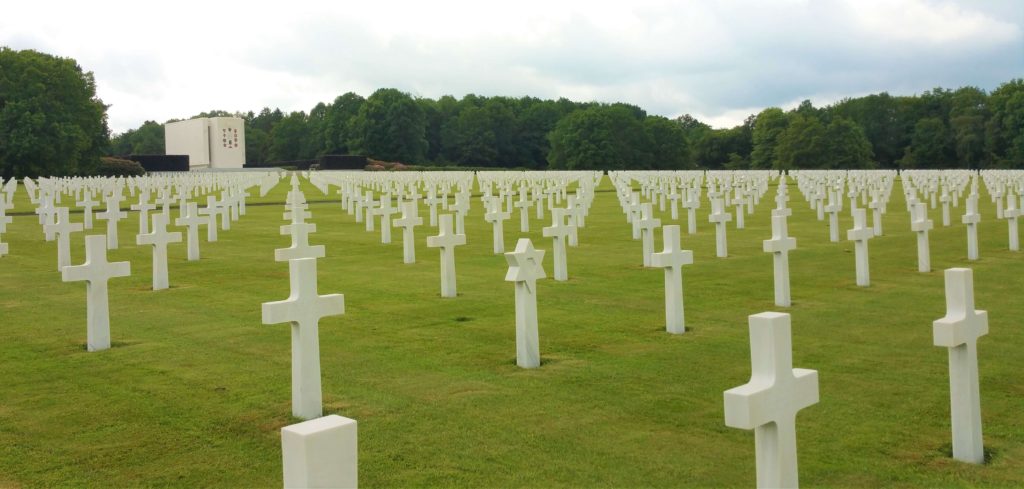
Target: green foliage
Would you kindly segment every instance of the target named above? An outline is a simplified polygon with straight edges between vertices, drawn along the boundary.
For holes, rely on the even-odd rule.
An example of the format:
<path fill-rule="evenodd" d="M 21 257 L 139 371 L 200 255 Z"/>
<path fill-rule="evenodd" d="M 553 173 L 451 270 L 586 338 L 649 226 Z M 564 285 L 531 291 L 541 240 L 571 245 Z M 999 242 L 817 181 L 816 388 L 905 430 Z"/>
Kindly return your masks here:
<path fill-rule="evenodd" d="M 876 167 L 874 160 L 871 144 L 858 124 L 846 118 L 836 117 L 830 122 L 825 131 L 823 143 L 823 156 L 825 163 L 821 168 L 856 169 L 867 169 Z"/>
<path fill-rule="evenodd" d="M 498 153 L 496 146 L 496 138 L 491 126 L 488 114 L 485 109 L 473 106 L 464 109 L 446 125 L 442 133 L 444 145 L 447 149 L 446 153 L 452 161 L 461 165 L 478 166 L 491 166 L 495 163 Z"/>
<path fill-rule="evenodd" d="M 323 154 L 349 154 L 349 141 L 353 138 L 352 131 L 352 122 L 358 113 L 360 108 L 366 99 L 350 91 L 336 98 L 332 104 L 327 107 L 324 117 L 323 134 Z"/>
<path fill-rule="evenodd" d="M 146 172 L 139 162 L 125 159 L 110 157 L 100 157 L 100 162 L 93 174 L 97 176 L 108 177 L 116 177 L 139 176 L 145 175 Z"/>
<path fill-rule="evenodd" d="M 353 138 L 350 142 L 350 147 L 355 151 L 378 159 L 411 163 L 419 163 L 425 160 L 429 142 L 425 139 L 426 118 L 422 108 L 411 96 L 396 89 L 378 89 L 360 106 L 359 111 L 353 122 Z"/>
<path fill-rule="evenodd" d="M 945 122 L 940 117 L 930 117 L 920 120 L 915 124 L 910 146 L 907 147 L 904 157 L 900 161 L 900 167 L 905 168 L 947 168 L 955 166 L 955 155 L 952 134 Z"/>
<path fill-rule="evenodd" d="M 96 96 L 96 86 L 91 72 L 84 72 L 73 59 L 57 57 L 31 50 L 19 51 L 0 46 L 0 175 L 4 178 L 72 175 L 91 172 L 109 141 L 109 132 L 106 121 L 106 106 Z"/>
<path fill-rule="evenodd" d="M 302 159 L 302 153 L 304 142 L 307 136 L 306 127 L 306 114 L 300 111 L 289 114 L 274 126 L 270 134 L 269 161 L 290 161 Z"/>
<path fill-rule="evenodd" d="M 824 144 L 825 128 L 817 117 L 813 115 L 808 116 L 798 113 L 789 114 L 787 126 L 776 141 L 774 167 L 780 169 L 823 168 L 827 163 Z"/>
<path fill-rule="evenodd" d="M 780 108 L 771 107 L 765 109 L 756 116 L 754 123 L 752 138 L 753 147 L 750 157 L 752 167 L 758 169 L 778 168 L 775 151 L 780 137 L 786 129 L 788 122 L 786 116 Z"/>
<path fill-rule="evenodd" d="M 593 169 L 612 170 L 632 168 L 644 169 L 651 167 L 650 141 L 638 114 L 628 107 L 620 105 L 602 105 L 571 113 L 557 123 L 549 136 L 551 148 L 548 158 L 552 169 L 576 170 Z"/>
<path fill-rule="evenodd" d="M 644 118 L 643 123 L 649 144 L 649 149 L 652 169 L 679 170 L 696 168 L 690 157 L 690 151 L 685 131 L 679 124 L 664 117 L 652 116 Z"/>
<path fill-rule="evenodd" d="M 131 129 L 111 138 L 109 154 L 116 155 L 145 154 L 165 154 L 165 133 L 164 126 L 154 121 L 146 121 L 138 129 Z"/>
<path fill-rule="evenodd" d="M 1018 78 L 1004 84 L 993 91 L 989 99 L 989 105 L 991 112 L 991 117 L 986 124 L 986 151 L 994 166 L 1016 168 L 1024 168 L 1024 79 Z"/>

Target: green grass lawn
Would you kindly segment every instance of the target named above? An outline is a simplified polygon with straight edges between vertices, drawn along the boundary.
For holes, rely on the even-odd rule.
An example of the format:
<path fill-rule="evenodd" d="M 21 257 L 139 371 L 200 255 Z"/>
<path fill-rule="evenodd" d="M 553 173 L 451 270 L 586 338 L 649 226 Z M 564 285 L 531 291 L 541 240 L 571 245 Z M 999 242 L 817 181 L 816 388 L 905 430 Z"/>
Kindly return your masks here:
<path fill-rule="evenodd" d="M 729 223 L 729 259 L 715 259 L 713 226 L 707 222 L 708 202 L 701 203 L 697 236 L 686 235 L 685 210 L 680 211 L 684 248 L 694 250 L 694 265 L 683 268 L 687 334 L 675 337 L 664 332 L 663 271 L 642 268 L 641 253 L 606 177 L 568 261 L 570 281 L 540 280 L 537 290 L 542 367 L 530 371 L 515 367 L 514 285 L 503 280 L 508 264 L 492 252 L 491 232 L 477 197 L 467 221 L 468 245 L 457 248 L 458 298 L 439 298 L 439 253 L 424 246 L 431 227 L 417 227 L 417 264 L 403 265 L 400 228 L 389 246 L 342 210 L 336 196 L 309 206 L 318 229 L 310 243 L 326 245 L 327 257 L 319 261 L 319 291 L 345 294 L 346 314 L 319 322 L 324 411 L 358 420 L 360 481 L 363 486 L 568 487 L 745 487 L 754 485 L 754 433 L 725 427 L 722 391 L 746 383 L 751 375 L 747 315 L 774 310 L 792 313 L 794 367 L 818 370 L 821 402 L 802 411 L 797 420 L 801 484 L 822 487 L 1009 487 L 1024 483 L 1024 254 L 1007 251 L 1007 229 L 985 192 L 980 200 L 980 261 L 967 263 L 963 208 L 953 209 L 953 226 L 943 229 L 939 209 L 930 211 L 932 273 L 917 273 L 916 240 L 898 187 L 884 219 L 885 236 L 870 240 L 871 288 L 856 288 L 852 242 L 829 243 L 827 221 L 818 221 L 793 184 L 789 229 L 799 246 L 790 256 L 793 308 L 773 306 L 772 257 L 761 251 L 761 240 L 769 238 L 774 185 L 741 231 Z M 287 183 L 282 182 L 237 222 L 214 243 L 201 242 L 202 261 L 186 262 L 183 242 L 170 250 L 170 290 L 151 291 L 150 250 L 134 245 L 138 222 L 134 211 L 120 226 L 121 249 L 110 252 L 110 261 L 131 260 L 132 276 L 110 281 L 112 350 L 85 352 L 85 286 L 62 282 L 56 268 L 56 242 L 46 243 L 35 216 L 17 216 L 3 236 L 11 251 L 0 263 L 0 487 L 76 486 L 279 487 L 282 483 L 280 428 L 298 421 L 291 417 L 289 325 L 261 325 L 261 303 L 288 297 L 288 264 L 273 261 L 274 249 L 289 246 L 288 237 L 278 235 Z M 981 467 L 951 460 L 947 352 L 932 345 L 932 321 L 945 315 L 943 268 L 973 267 L 977 308 L 989 310 L 990 333 L 978 343 L 984 437 L 991 461 Z M 551 246 L 534 218 L 528 236 L 545 254 L 545 269 L 552 275 Z M 504 225 L 508 251 L 519 235 L 517 213 Z M 84 261 L 83 234 L 73 239 L 73 264 Z M 307 182 L 303 187 L 310 201 L 327 198 Z M 840 220 L 843 238 L 853 222 L 845 208 Z M 22 188 L 15 211 L 31 210 Z"/>

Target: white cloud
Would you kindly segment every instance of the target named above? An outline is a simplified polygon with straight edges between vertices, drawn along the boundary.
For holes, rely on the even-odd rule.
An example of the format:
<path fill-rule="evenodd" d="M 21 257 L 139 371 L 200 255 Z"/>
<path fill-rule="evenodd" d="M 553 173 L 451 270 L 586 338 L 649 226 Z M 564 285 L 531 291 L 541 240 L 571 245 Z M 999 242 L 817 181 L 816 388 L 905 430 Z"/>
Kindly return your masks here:
<path fill-rule="evenodd" d="M 600 2 L 531 0 L 503 4 L 462 0 L 434 2 L 295 2 L 291 4 L 193 1 L 157 6 L 126 1 L 111 4 L 18 2 L 6 6 L 0 20 L 0 45 L 36 49 L 77 59 L 84 69 L 95 72 L 100 97 L 110 105 L 110 127 L 117 132 L 138 126 L 143 121 L 186 117 L 205 110 L 256 111 L 265 106 L 302 111 L 350 90 L 367 96 L 378 87 L 395 87 L 427 98 L 468 93 L 627 102 L 664 116 L 692 113 L 716 126 L 733 125 L 764 107 L 808 99 L 816 102 L 875 92 L 911 93 L 938 86 L 978 85 L 987 90 L 1024 72 L 1024 11 L 1015 0 L 960 1 L 884 0 L 679 2 L 670 1 Z"/>

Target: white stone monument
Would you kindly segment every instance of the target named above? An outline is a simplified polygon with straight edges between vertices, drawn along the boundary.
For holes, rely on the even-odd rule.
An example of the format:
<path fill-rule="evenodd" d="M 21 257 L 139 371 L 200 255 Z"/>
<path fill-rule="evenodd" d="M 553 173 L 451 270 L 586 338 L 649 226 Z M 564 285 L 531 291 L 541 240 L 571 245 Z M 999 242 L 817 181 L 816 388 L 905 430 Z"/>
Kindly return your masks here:
<path fill-rule="evenodd" d="M 912 231 L 917 232 L 918 266 L 919 272 L 930 272 L 930 253 L 928 235 L 928 231 L 933 228 L 933 222 L 927 218 L 927 204 L 919 202 L 914 204 L 914 218 L 911 224 Z"/>
<path fill-rule="evenodd" d="M 176 218 L 175 225 L 180 227 L 183 226 L 187 227 L 186 235 L 187 247 L 187 257 L 188 261 L 196 261 L 200 259 L 200 254 L 198 229 L 200 225 L 208 224 L 209 220 L 200 216 L 198 212 L 198 204 L 190 202 L 185 205 L 185 212 L 183 216 Z"/>
<path fill-rule="evenodd" d="M 680 229 L 678 225 L 667 225 L 662 228 L 664 248 L 661 252 L 653 253 L 651 259 L 651 267 L 664 268 L 666 327 L 666 331 L 672 334 L 685 334 L 685 326 L 682 273 L 682 266 L 692 264 L 693 260 L 692 251 L 680 249 Z"/>
<path fill-rule="evenodd" d="M 415 201 L 410 201 L 402 203 L 402 217 L 394 221 L 394 226 L 403 228 L 403 262 L 407 264 L 415 263 L 415 242 L 414 227 L 423 224 L 423 218 L 416 216 L 417 205 Z"/>
<path fill-rule="evenodd" d="M 329 415 L 284 427 L 281 433 L 284 487 L 290 489 L 320 488 L 325 489 L 353 489 L 358 487 L 358 450 L 357 421 L 336 415 Z"/>
<path fill-rule="evenodd" d="M 110 348 L 109 303 L 108 296 L 108 279 L 118 277 L 130 276 L 130 262 L 108 262 L 106 254 L 107 250 L 107 237 L 103 235 L 93 235 L 85 237 L 86 259 L 82 265 L 67 266 L 62 269 L 62 278 L 63 282 L 80 281 L 87 281 L 87 351 L 104 350 Z"/>
<path fill-rule="evenodd" d="M 776 305 L 782 307 L 791 307 L 790 279 L 788 253 L 796 247 L 796 239 L 788 236 L 787 221 L 787 215 L 772 215 L 772 238 L 763 242 L 763 251 L 767 253 L 773 253 L 774 288 Z"/>
<path fill-rule="evenodd" d="M 653 207 L 652 203 L 643 203 L 641 206 L 641 216 L 639 220 L 638 226 L 641 232 L 642 246 L 642 262 L 644 267 L 651 267 L 651 258 L 654 248 L 654 230 L 661 226 L 661 221 L 653 216 Z"/>
<path fill-rule="evenodd" d="M 504 254 L 509 266 L 504 280 L 515 282 L 516 339 L 517 365 L 522 368 L 537 368 L 540 364 L 539 341 L 536 295 L 536 280 L 546 277 L 542 264 L 545 251 L 534 249 L 532 242 L 529 238 L 521 238 L 517 243 L 515 250 Z"/>
<path fill-rule="evenodd" d="M 152 215 L 153 228 L 150 233 L 137 235 L 136 245 L 152 245 L 152 290 L 160 290 L 167 289 L 169 285 L 167 257 L 167 245 L 171 243 L 177 243 L 183 240 L 180 232 L 167 232 L 168 214 L 159 213 Z"/>
<path fill-rule="evenodd" d="M 575 226 L 565 224 L 565 216 L 566 210 L 561 208 L 556 208 L 551 210 L 552 218 L 552 226 L 542 228 L 542 233 L 544 237 L 551 237 L 553 240 L 553 276 L 556 281 L 564 281 L 568 280 L 567 269 L 566 244 L 566 238 Z"/>
<path fill-rule="evenodd" d="M 855 258 L 856 280 L 857 286 L 866 287 L 870 285 L 869 252 L 868 245 L 868 241 L 875 236 L 873 228 L 867 226 L 866 209 L 853 209 L 854 224 L 854 228 L 847 231 L 847 239 L 855 242 Z"/>
<path fill-rule="evenodd" d="M 962 218 L 962 222 L 966 225 L 967 231 L 967 240 L 968 260 L 976 260 L 979 258 L 977 228 L 979 222 L 982 216 L 977 212 L 978 194 L 972 193 L 967 197 L 966 211 Z"/>
<path fill-rule="evenodd" d="M 819 401 L 817 370 L 792 369 L 792 352 L 790 314 L 766 312 L 749 316 L 752 374 L 750 382 L 724 392 L 725 424 L 731 427 L 755 431 L 756 480 L 758 488 L 798 488 L 797 452 L 795 419 L 798 411 Z"/>
<path fill-rule="evenodd" d="M 731 214 L 724 211 L 724 203 L 721 198 L 711 198 L 712 212 L 709 216 L 709 221 L 716 224 L 716 257 L 723 258 L 728 256 L 727 238 L 726 231 L 726 225 L 732 218 Z"/>
<path fill-rule="evenodd" d="M 72 233 L 82 231 L 83 227 L 83 223 L 70 223 L 69 210 L 67 207 L 59 207 L 57 210 L 57 222 L 54 224 L 46 224 L 47 232 L 52 232 L 56 236 L 58 260 L 57 261 L 57 270 L 60 271 L 65 267 L 71 265 L 70 246 L 70 238 Z"/>
<path fill-rule="evenodd" d="M 316 258 L 303 258 L 290 261 L 290 296 L 282 301 L 262 303 L 262 324 L 275 324 L 287 322 L 291 323 L 292 339 L 292 398 L 293 416 L 304 419 L 312 419 L 322 416 L 322 401 L 318 328 L 319 320 L 324 317 L 344 314 L 345 306 L 343 294 L 319 295 L 317 289 L 317 275 Z"/>
<path fill-rule="evenodd" d="M 439 215 L 439 235 L 427 237 L 427 246 L 433 248 L 440 248 L 441 297 L 452 298 L 457 297 L 457 290 L 455 262 L 455 246 L 466 245 L 466 235 L 453 233 L 453 218 L 451 214 Z"/>
<path fill-rule="evenodd" d="M 984 462 L 977 354 L 977 342 L 979 337 L 988 334 L 988 312 L 974 309 L 974 299 L 972 270 L 965 268 L 952 268 L 945 271 L 946 316 L 933 322 L 933 341 L 935 346 L 948 347 L 952 430 L 953 458 L 966 462 L 980 464 Z"/>

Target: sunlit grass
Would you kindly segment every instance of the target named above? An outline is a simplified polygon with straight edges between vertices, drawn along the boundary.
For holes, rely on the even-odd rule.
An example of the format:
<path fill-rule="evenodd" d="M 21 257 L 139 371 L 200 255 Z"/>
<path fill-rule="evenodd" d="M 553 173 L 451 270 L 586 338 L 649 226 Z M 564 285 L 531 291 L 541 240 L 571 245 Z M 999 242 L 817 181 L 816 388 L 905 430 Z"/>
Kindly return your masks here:
<path fill-rule="evenodd" d="M 740 231 L 729 225 L 729 259 L 714 258 L 714 233 L 703 202 L 696 236 L 685 235 L 685 212 L 681 212 L 684 248 L 693 249 L 696 263 L 683 269 L 688 334 L 675 337 L 664 332 L 662 271 L 642 268 L 641 251 L 605 179 L 580 237 L 580 247 L 568 249 L 569 282 L 540 281 L 538 291 L 542 367 L 528 372 L 515 366 L 513 285 L 503 281 L 507 262 L 491 253 L 491 230 L 477 198 L 467 222 L 468 244 L 456 250 L 459 298 L 439 298 L 438 251 L 424 246 L 430 227 L 417 227 L 417 264 L 403 265 L 400 232 L 388 246 L 342 210 L 337 198 L 304 185 L 311 207 L 318 229 L 310 243 L 326 245 L 327 257 L 319 261 L 319 293 L 345 293 L 347 314 L 320 321 L 324 409 L 359 421 L 360 479 L 363 486 L 753 486 L 754 478 L 753 434 L 724 427 L 722 391 L 746 382 L 750 373 L 747 315 L 773 309 L 772 258 L 761 251 L 761 240 L 769 238 L 773 189 Z M 78 486 L 279 487 L 281 483 L 280 427 L 297 421 L 290 417 L 290 338 L 287 325 L 262 326 L 259 304 L 288 296 L 287 265 L 273 261 L 273 250 L 289 244 L 278 232 L 286 187 L 284 182 L 239 220 L 214 243 L 201 242 L 201 262 L 186 262 L 184 244 L 171 249 L 169 291 L 150 291 L 150 250 L 135 246 L 136 214 L 121 223 L 121 246 L 109 259 L 132 261 L 132 277 L 110 281 L 113 349 L 98 353 L 85 352 L 85 291 L 82 283 L 62 283 L 55 269 L 56 244 L 45 242 L 35 216 L 17 216 L 4 237 L 12 252 L 0 264 L 0 486 Z M 1020 485 L 1024 471 L 1024 333 L 1019 325 L 1024 314 L 1024 254 L 1008 252 L 1006 222 L 997 222 L 987 193 L 981 198 L 980 261 L 967 263 L 964 225 L 942 228 L 938 209 L 931 212 L 932 273 L 917 273 L 916 242 L 898 189 L 885 218 L 885 236 L 870 241 L 872 287 L 856 288 L 852 242 L 828 243 L 828 231 L 793 188 L 791 233 L 799 241 L 791 259 L 794 366 L 819 370 L 821 401 L 797 417 L 801 484 L 832 487 Z M 973 267 L 977 306 L 990 312 L 990 334 L 979 341 L 984 440 L 993 457 L 987 466 L 972 466 L 951 460 L 946 352 L 932 345 L 931 322 L 944 315 L 943 268 Z M 545 267 L 551 276 L 551 246 L 534 218 L 528 236 L 546 253 Z M 517 212 L 505 225 L 506 249 L 519 237 Z M 82 234 L 73 240 L 73 263 L 83 261 Z M 21 189 L 16 211 L 31 210 Z M 853 227 L 844 210 L 841 229 Z"/>

